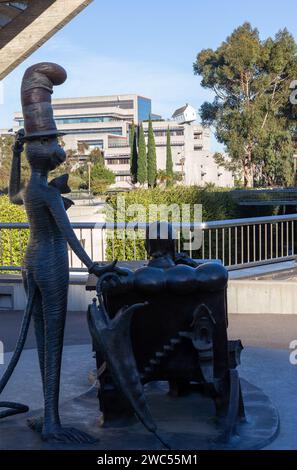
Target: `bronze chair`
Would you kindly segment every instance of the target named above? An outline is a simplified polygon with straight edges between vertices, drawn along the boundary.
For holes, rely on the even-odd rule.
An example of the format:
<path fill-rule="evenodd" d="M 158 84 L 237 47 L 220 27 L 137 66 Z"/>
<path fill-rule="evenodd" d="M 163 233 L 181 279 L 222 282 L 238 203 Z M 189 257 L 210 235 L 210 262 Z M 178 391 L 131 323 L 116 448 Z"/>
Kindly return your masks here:
<path fill-rule="evenodd" d="M 238 419 L 244 418 L 244 409 L 239 379 L 236 368 L 239 363 L 242 346 L 240 341 L 228 341 L 227 334 L 228 321 L 227 312 L 226 291 L 228 276 L 226 269 L 217 262 L 205 262 L 196 267 L 182 264 L 165 269 L 152 266 L 143 267 L 133 273 L 127 271 L 127 277 L 118 276 L 114 273 L 104 275 L 98 280 L 97 291 L 100 302 L 99 307 L 94 303 L 90 308 L 89 314 L 90 327 L 97 359 L 98 375 L 100 384 L 98 396 L 105 423 L 114 418 L 133 412 L 133 404 L 127 402 L 125 389 L 129 386 L 118 380 L 114 371 L 110 374 L 108 356 L 116 357 L 118 375 L 125 369 L 125 364 L 129 363 L 124 343 L 131 342 L 132 352 L 139 379 L 143 385 L 152 381 L 168 381 L 170 394 L 177 396 L 186 394 L 195 389 L 210 396 L 214 400 L 217 414 L 223 424 L 223 439 L 228 440 L 234 431 Z M 112 346 L 102 347 L 102 337 L 105 333 L 93 324 L 97 315 L 105 315 L 108 324 L 135 305 L 139 305 L 131 319 Z M 129 375 L 132 364 L 125 373 Z"/>

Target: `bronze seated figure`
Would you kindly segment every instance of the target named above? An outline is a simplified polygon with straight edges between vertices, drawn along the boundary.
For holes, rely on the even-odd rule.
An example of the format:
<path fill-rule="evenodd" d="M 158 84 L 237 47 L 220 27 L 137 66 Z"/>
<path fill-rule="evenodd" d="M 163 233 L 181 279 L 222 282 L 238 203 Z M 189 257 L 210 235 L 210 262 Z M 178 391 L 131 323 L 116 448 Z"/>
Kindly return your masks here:
<path fill-rule="evenodd" d="M 143 391 L 143 385 L 152 381 L 168 381 L 170 394 L 177 396 L 183 395 L 195 389 L 212 397 L 216 407 L 216 413 L 223 430 L 222 437 L 227 441 L 234 432 L 237 421 L 244 418 L 244 409 L 239 379 L 236 368 L 239 363 L 242 346 L 240 341 L 228 341 L 227 334 L 228 319 L 227 314 L 226 292 L 228 276 L 227 270 L 218 262 L 196 262 L 186 255 L 176 253 L 172 228 L 169 224 L 169 239 L 161 239 L 160 234 L 160 226 L 164 223 L 156 223 L 157 237 L 149 240 L 147 233 L 146 246 L 149 257 L 148 265 L 133 272 L 127 269 L 125 274 L 107 273 L 98 279 L 97 288 L 99 306 L 94 302 L 89 308 L 89 324 L 97 359 L 100 407 L 106 424 L 113 419 L 133 411 L 146 424 L 140 410 L 145 410 L 145 414 L 149 412 Z"/>

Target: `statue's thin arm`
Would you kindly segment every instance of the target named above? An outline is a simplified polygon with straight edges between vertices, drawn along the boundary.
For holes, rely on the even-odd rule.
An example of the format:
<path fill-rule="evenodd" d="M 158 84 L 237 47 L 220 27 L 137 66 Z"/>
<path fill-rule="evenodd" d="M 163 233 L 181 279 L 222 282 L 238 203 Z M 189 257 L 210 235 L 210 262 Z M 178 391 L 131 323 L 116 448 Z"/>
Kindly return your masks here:
<path fill-rule="evenodd" d="M 60 195 L 52 193 L 51 192 L 48 203 L 49 209 L 56 222 L 58 227 L 71 248 L 78 257 L 89 270 L 94 264 L 85 251 L 82 246 L 75 234 L 67 215 L 61 199 Z"/>
<path fill-rule="evenodd" d="M 15 204 L 19 205 L 23 204 L 23 201 L 21 189 L 21 154 L 23 150 L 14 145 L 13 150 L 13 155 L 11 169 L 9 187 L 9 197 L 11 202 Z"/>

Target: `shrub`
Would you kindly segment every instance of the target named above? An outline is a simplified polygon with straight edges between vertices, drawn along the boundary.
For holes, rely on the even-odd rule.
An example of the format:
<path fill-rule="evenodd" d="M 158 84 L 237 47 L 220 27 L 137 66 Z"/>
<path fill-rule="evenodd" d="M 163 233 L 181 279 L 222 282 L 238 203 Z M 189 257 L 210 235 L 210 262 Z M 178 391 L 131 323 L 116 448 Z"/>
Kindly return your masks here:
<path fill-rule="evenodd" d="M 25 229 L 17 229 L 13 230 L 7 229 L 1 229 L 0 234 L 1 239 L 0 242 L 0 265 L 7 266 L 15 265 L 17 266 L 21 265 L 22 261 L 28 241 L 29 231 Z M 10 203 L 7 196 L 0 196 L 0 223 L 27 222 L 27 218 L 25 210 L 21 207 Z"/>
<path fill-rule="evenodd" d="M 99 163 L 93 166 L 91 170 L 91 188 L 94 194 L 101 194 L 105 193 L 108 187 L 115 182 L 115 176 L 113 172 L 104 166 Z"/>
<path fill-rule="evenodd" d="M 179 207 L 183 204 L 190 204 L 192 209 L 191 218 L 193 215 L 193 210 L 194 204 L 202 204 L 202 217 L 203 221 L 218 220 L 234 218 L 238 216 L 237 207 L 232 198 L 231 192 L 224 189 L 176 186 L 164 189 L 160 188 L 142 189 L 135 190 L 121 195 L 125 200 L 126 208 L 133 204 L 142 204 L 147 210 L 150 203 L 158 205 L 163 204 L 169 205 L 178 203 Z M 135 241 L 127 238 L 123 240 L 115 237 L 114 240 L 107 240 L 106 256 L 108 260 L 115 258 L 121 260 L 144 259 L 146 255 L 144 247 L 144 241 L 138 239 Z M 114 210 L 116 223 L 116 218 L 117 200 L 116 196 L 110 196 L 106 201 Z M 133 216 L 127 217 L 125 222 L 138 221 L 138 213 Z M 147 213 L 147 219 L 142 221 L 148 222 L 148 210 Z"/>
<path fill-rule="evenodd" d="M 72 191 L 76 191 L 82 188 L 87 188 L 87 184 L 82 177 L 78 173 L 74 172 L 75 173 L 70 173 L 69 176 L 68 184 Z"/>

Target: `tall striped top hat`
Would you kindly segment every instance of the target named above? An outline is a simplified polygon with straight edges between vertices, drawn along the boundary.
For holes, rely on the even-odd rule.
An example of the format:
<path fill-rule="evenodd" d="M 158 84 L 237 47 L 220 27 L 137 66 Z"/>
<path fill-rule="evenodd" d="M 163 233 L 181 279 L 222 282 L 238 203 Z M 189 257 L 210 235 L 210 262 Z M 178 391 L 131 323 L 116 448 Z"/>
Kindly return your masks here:
<path fill-rule="evenodd" d="M 43 62 L 32 66 L 27 69 L 22 80 L 21 95 L 24 122 L 25 134 L 24 138 L 28 140 L 34 139 L 42 137 L 63 135 L 63 133 L 59 132 L 54 119 L 51 98 L 53 91 L 53 86 L 60 85 L 64 83 L 67 77 L 66 71 L 59 65 L 52 63 Z"/>

